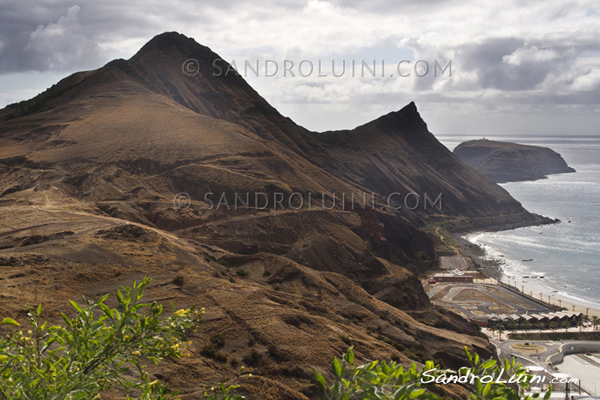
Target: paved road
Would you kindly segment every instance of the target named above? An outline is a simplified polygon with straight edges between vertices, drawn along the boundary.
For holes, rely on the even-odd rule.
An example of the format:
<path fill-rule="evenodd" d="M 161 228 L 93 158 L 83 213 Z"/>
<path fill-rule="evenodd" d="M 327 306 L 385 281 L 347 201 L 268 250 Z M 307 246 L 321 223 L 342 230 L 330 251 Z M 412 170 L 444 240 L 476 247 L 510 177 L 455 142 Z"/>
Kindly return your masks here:
<path fill-rule="evenodd" d="M 537 365 L 546 367 L 546 359 L 551 355 L 557 353 L 559 348 L 562 343 L 553 341 L 526 341 L 532 345 L 538 345 L 544 347 L 546 350 L 531 354 L 528 355 L 514 351 L 511 346 L 515 344 L 524 343 L 524 341 L 509 340 L 500 342 L 496 340 L 490 340 L 497 348 L 499 352 L 498 354 L 500 358 L 509 358 L 514 354 L 519 357 L 519 361 L 526 365 Z"/>
<path fill-rule="evenodd" d="M 585 344 L 597 347 L 600 353 L 600 342 L 596 341 L 522 341 L 512 340 L 500 341 L 493 339 L 489 341 L 496 346 L 499 359 L 510 358 L 515 356 L 517 361 L 526 366 L 536 366 L 544 368 L 543 376 L 546 376 L 546 382 L 550 382 L 552 379 L 552 374 L 557 372 L 552 367 L 548 365 L 548 357 L 561 351 L 561 349 L 568 349 L 570 344 Z M 535 345 L 543 346 L 545 350 L 535 353 L 525 354 L 514 350 L 510 347 L 515 344 L 522 344 L 526 342 Z M 572 391 L 579 391 L 578 384 L 572 384 Z M 557 388 L 561 390 L 565 387 L 560 385 Z"/>

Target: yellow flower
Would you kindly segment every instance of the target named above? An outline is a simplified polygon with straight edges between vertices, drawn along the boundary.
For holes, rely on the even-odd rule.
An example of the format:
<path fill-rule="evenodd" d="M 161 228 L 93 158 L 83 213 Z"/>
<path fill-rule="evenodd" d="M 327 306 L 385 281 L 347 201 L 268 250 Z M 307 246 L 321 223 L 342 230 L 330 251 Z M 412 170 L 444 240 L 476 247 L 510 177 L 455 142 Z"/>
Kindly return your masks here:
<path fill-rule="evenodd" d="M 188 313 L 189 313 L 190 310 L 188 309 L 181 309 L 177 311 L 174 314 L 178 316 L 182 316 Z"/>
<path fill-rule="evenodd" d="M 131 353 L 134 355 L 139 355 L 142 353 L 138 350 Z"/>
<path fill-rule="evenodd" d="M 158 383 L 158 380 L 155 380 L 148 385 L 151 386 L 152 386 Z"/>

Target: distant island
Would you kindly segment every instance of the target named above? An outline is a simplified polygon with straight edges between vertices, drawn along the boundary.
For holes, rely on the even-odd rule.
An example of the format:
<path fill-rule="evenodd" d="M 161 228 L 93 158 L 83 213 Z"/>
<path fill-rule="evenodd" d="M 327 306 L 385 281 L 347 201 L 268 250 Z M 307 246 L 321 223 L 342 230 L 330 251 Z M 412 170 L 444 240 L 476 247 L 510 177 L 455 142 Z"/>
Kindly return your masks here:
<path fill-rule="evenodd" d="M 454 154 L 467 164 L 497 183 L 543 179 L 552 174 L 575 172 L 573 168 L 569 167 L 560 154 L 549 148 L 545 147 L 526 145 L 508 142 L 503 142 L 482 139 L 463 142 L 454 149 Z"/>

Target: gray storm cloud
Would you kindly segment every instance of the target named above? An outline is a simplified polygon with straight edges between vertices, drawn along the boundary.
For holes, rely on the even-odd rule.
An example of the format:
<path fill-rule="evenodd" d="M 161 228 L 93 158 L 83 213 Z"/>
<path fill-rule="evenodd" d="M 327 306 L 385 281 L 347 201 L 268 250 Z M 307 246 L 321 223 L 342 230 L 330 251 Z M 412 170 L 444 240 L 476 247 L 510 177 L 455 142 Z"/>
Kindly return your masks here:
<path fill-rule="evenodd" d="M 97 67 L 101 61 L 99 46 L 86 35 L 85 27 L 78 22 L 78 14 L 81 6 L 75 5 L 67 9 L 67 14 L 56 22 L 38 26 L 30 35 L 30 39 L 24 50 L 26 54 L 31 54 L 31 69 L 43 71 L 48 70 L 68 70 L 75 68 Z"/>
<path fill-rule="evenodd" d="M 224 1 L 215 4 L 186 0 L 175 3 L 153 0 L 122 2 L 110 0 L 100 2 L 64 0 L 43 3 L 33 0 L 0 3 L 0 106 L 46 89 L 39 82 L 53 83 L 57 73 L 66 75 L 79 70 L 97 68 L 117 57 L 129 58 L 151 37 L 165 31 L 179 31 L 210 47 L 227 60 L 295 59 L 325 60 L 363 57 L 395 61 L 396 54 L 413 54 L 412 62 L 419 59 L 452 64 L 452 77 L 378 78 L 248 78 L 250 84 L 284 113 L 313 129 L 349 128 L 415 100 L 433 127 L 460 126 L 466 114 L 490 115 L 492 121 L 518 107 L 520 118 L 555 117 L 564 112 L 576 112 L 587 121 L 582 126 L 594 126 L 590 121 L 599 121 L 597 105 L 600 101 L 600 42 L 596 39 L 600 28 L 600 3 L 584 0 L 567 4 L 560 0 L 541 2 L 516 3 L 509 7 L 502 3 L 432 0 L 420 2 L 385 0 L 366 2 L 354 0 L 305 0 L 258 2 Z M 49 80 L 27 78 L 36 73 Z"/>

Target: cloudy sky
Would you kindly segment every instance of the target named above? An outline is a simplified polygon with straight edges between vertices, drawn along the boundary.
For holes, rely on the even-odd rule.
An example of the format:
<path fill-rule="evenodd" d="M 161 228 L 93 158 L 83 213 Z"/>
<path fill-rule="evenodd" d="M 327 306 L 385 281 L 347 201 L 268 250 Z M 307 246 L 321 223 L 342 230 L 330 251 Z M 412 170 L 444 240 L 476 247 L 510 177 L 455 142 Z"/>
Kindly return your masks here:
<path fill-rule="evenodd" d="M 154 0 L 136 1 L 9 0 L 0 2 L 0 107 L 32 97 L 67 75 L 80 70 L 98 68 L 114 58 L 130 58 L 141 46 L 155 35 L 165 31 L 178 31 L 209 47 L 244 73 L 244 63 L 259 64 L 259 77 L 250 69 L 245 77 L 265 98 L 285 115 L 312 130 L 352 128 L 415 101 L 432 132 L 439 135 L 457 134 L 498 135 L 559 135 L 600 134 L 600 7 L 599 1 L 483 1 L 323 0 L 249 1 L 223 0 L 216 2 L 185 0 L 159 1 Z M 285 59 L 293 63 L 294 77 L 282 73 Z M 376 76 L 362 66 L 363 61 L 371 67 L 375 59 Z M 273 73 L 275 63 L 281 69 L 273 76 L 265 76 Z M 303 75 L 299 76 L 298 65 L 303 62 Z M 350 68 L 353 59 L 355 64 L 354 75 Z M 436 63 L 441 67 L 434 75 Z"/>

